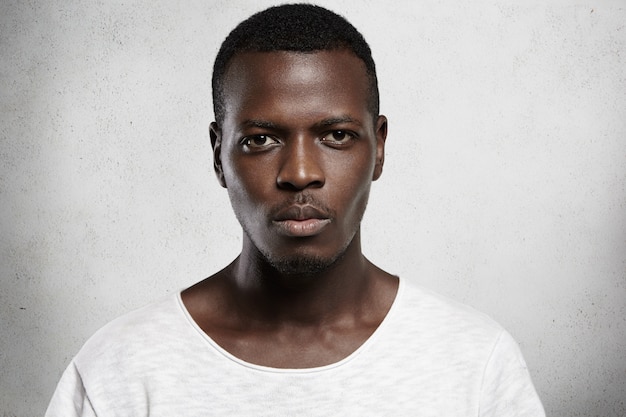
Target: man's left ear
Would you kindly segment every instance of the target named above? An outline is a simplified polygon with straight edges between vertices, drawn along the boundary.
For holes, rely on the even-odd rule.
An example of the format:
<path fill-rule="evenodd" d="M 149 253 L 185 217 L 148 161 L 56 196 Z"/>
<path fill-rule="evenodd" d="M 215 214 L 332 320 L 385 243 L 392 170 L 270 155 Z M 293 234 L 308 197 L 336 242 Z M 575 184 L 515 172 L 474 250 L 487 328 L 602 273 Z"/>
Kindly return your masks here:
<path fill-rule="evenodd" d="M 385 143 L 387 135 L 387 129 L 388 125 L 386 116 L 379 115 L 376 122 L 375 132 L 376 134 L 376 159 L 373 176 L 373 181 L 375 181 L 381 176 L 383 168 L 384 162 L 384 153 Z"/>

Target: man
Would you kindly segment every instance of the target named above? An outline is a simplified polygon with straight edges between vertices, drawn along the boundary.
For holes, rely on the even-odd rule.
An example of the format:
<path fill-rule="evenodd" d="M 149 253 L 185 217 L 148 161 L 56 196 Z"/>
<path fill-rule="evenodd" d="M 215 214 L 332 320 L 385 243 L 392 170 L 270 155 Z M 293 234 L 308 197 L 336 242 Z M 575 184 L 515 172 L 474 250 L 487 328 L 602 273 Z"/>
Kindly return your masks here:
<path fill-rule="evenodd" d="M 215 171 L 220 184 L 227 189 L 235 213 L 244 231 L 242 253 L 228 267 L 175 296 L 113 321 L 91 338 L 68 367 L 49 406 L 47 416 L 275 416 L 294 415 L 315 416 L 344 415 L 367 416 L 544 416 L 517 345 L 503 329 L 487 317 L 421 289 L 376 267 L 361 254 L 360 225 L 371 185 L 382 173 L 388 120 L 379 114 L 376 71 L 367 42 L 346 20 L 324 9 L 308 5 L 287 5 L 266 10 L 241 23 L 225 40 L 216 59 L 213 76 L 215 121 L 210 128 Z"/>

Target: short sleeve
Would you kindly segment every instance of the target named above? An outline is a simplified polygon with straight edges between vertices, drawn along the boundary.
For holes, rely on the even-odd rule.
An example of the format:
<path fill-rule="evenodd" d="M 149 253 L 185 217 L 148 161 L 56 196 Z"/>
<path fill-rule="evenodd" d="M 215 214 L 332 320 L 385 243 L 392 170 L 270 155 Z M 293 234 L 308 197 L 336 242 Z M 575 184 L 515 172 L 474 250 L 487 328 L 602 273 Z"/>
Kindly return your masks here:
<path fill-rule="evenodd" d="M 72 361 L 63 374 L 59 382 L 47 409 L 45 417 L 97 417 L 92 407 L 84 387 L 81 376 L 76 368 L 75 363 Z"/>
<path fill-rule="evenodd" d="M 481 390 L 480 407 L 479 417 L 545 417 L 544 409 L 533 385 L 525 362 L 517 344 L 506 331 L 502 331 L 495 345 L 489 360 L 486 366 Z"/>

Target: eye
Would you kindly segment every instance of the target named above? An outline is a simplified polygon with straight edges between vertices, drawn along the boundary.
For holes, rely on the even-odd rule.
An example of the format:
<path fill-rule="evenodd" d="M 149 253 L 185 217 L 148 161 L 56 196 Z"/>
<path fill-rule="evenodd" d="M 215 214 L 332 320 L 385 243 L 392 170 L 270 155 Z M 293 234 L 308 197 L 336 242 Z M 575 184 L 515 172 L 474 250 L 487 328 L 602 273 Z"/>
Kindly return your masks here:
<path fill-rule="evenodd" d="M 344 146 L 349 144 L 352 140 L 356 139 L 356 135 L 348 131 L 342 130 L 335 130 L 322 137 L 321 140 L 322 142 L 331 146 Z"/>
<path fill-rule="evenodd" d="M 257 151 L 262 150 L 280 142 L 270 136 L 266 135 L 251 135 L 243 138 L 241 142 L 244 150 L 249 151 Z"/>

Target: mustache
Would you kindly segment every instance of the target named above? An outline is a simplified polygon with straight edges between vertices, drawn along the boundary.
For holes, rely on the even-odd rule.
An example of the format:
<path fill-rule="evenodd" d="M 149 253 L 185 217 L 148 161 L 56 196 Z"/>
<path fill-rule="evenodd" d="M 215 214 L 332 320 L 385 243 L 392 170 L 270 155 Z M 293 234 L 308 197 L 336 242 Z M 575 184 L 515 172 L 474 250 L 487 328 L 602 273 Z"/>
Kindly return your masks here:
<path fill-rule="evenodd" d="M 274 207 L 270 211 L 270 216 L 274 221 L 291 220 L 301 220 L 313 218 L 320 219 L 331 219 L 335 217 L 335 212 L 321 201 L 309 193 L 299 193 L 292 198 Z"/>

